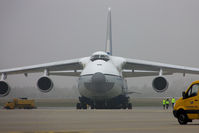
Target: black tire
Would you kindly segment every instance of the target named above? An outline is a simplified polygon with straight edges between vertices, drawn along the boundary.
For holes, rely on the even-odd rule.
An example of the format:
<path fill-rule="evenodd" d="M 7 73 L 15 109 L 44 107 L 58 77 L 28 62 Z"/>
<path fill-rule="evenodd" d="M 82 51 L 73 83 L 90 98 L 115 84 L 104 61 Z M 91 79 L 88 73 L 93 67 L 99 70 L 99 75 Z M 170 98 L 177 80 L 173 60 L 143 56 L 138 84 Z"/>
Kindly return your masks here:
<path fill-rule="evenodd" d="M 186 125 L 188 121 L 187 115 L 183 112 L 178 115 L 178 120 L 179 124 L 184 125 Z"/>
<path fill-rule="evenodd" d="M 132 103 L 128 103 L 128 109 L 132 109 Z"/>
<path fill-rule="evenodd" d="M 11 108 L 7 106 L 8 107 L 4 107 L 7 109 L 11 109 Z"/>
<path fill-rule="evenodd" d="M 122 109 L 126 109 L 127 107 L 126 103 L 125 105 L 124 103 L 122 106 Z"/>
<path fill-rule="evenodd" d="M 82 104 L 82 108 L 85 109 L 87 109 L 87 104 Z"/>
<path fill-rule="evenodd" d="M 95 107 L 93 103 L 91 106 L 91 109 L 94 109 Z"/>
<path fill-rule="evenodd" d="M 81 109 L 81 104 L 79 103 L 76 104 L 76 109 Z"/>

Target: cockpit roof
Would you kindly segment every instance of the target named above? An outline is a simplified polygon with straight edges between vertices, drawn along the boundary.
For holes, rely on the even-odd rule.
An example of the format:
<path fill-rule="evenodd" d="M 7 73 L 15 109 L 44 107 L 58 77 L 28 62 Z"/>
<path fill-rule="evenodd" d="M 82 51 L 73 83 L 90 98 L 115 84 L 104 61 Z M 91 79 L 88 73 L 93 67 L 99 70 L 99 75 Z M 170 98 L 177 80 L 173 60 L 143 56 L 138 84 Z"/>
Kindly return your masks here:
<path fill-rule="evenodd" d="M 109 56 L 106 52 L 100 51 L 98 51 L 94 53 L 93 52 L 92 56 L 95 55 L 105 55 Z"/>
<path fill-rule="evenodd" d="M 107 53 L 100 51 L 93 53 L 90 59 L 92 61 L 98 60 L 102 60 L 106 61 L 110 60 L 109 55 Z"/>

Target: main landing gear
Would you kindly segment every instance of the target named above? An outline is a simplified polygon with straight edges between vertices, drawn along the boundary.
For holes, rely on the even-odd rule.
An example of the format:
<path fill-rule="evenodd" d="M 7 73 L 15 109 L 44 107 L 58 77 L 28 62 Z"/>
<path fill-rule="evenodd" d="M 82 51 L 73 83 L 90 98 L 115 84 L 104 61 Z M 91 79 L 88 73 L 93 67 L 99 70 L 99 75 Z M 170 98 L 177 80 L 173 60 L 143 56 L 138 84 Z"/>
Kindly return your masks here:
<path fill-rule="evenodd" d="M 87 104 L 77 103 L 76 105 L 76 109 L 87 109 Z"/>
<path fill-rule="evenodd" d="M 106 101 L 95 101 L 95 102 L 85 97 L 79 97 L 79 100 L 80 102 L 76 104 L 76 109 L 86 109 L 90 107 L 90 109 L 132 109 L 132 103 L 129 102 L 129 97 L 122 95 L 119 96 L 114 98 Z"/>

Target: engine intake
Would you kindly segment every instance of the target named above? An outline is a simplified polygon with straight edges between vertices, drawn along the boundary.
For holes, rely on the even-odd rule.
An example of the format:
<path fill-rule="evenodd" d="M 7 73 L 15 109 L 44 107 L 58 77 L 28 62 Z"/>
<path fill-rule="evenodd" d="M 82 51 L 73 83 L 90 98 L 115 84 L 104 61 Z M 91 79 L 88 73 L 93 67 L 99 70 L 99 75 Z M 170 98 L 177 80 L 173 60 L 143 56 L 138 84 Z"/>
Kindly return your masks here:
<path fill-rule="evenodd" d="M 10 91 L 10 87 L 9 87 L 8 83 L 7 83 L 4 81 L 0 81 L 0 97 L 3 97 L 8 95 Z"/>
<path fill-rule="evenodd" d="M 167 78 L 165 78 L 161 76 L 157 77 L 153 80 L 152 85 L 155 91 L 158 92 L 162 92 L 166 91 L 168 87 L 168 83 L 166 79 Z"/>
<path fill-rule="evenodd" d="M 37 85 L 40 91 L 44 92 L 48 92 L 52 90 L 53 86 L 53 84 L 52 80 L 48 77 L 44 76 L 45 77 L 42 77 L 38 80 Z"/>

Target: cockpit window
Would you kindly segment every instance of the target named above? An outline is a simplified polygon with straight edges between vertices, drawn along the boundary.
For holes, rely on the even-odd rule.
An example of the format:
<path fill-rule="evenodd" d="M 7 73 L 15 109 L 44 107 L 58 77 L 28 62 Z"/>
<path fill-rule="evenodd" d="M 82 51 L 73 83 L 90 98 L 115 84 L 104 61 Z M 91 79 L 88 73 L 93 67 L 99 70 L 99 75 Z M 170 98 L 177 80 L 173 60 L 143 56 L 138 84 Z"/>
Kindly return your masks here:
<path fill-rule="evenodd" d="M 91 61 L 100 60 L 108 61 L 109 60 L 109 56 L 105 55 L 94 55 L 91 57 Z"/>

